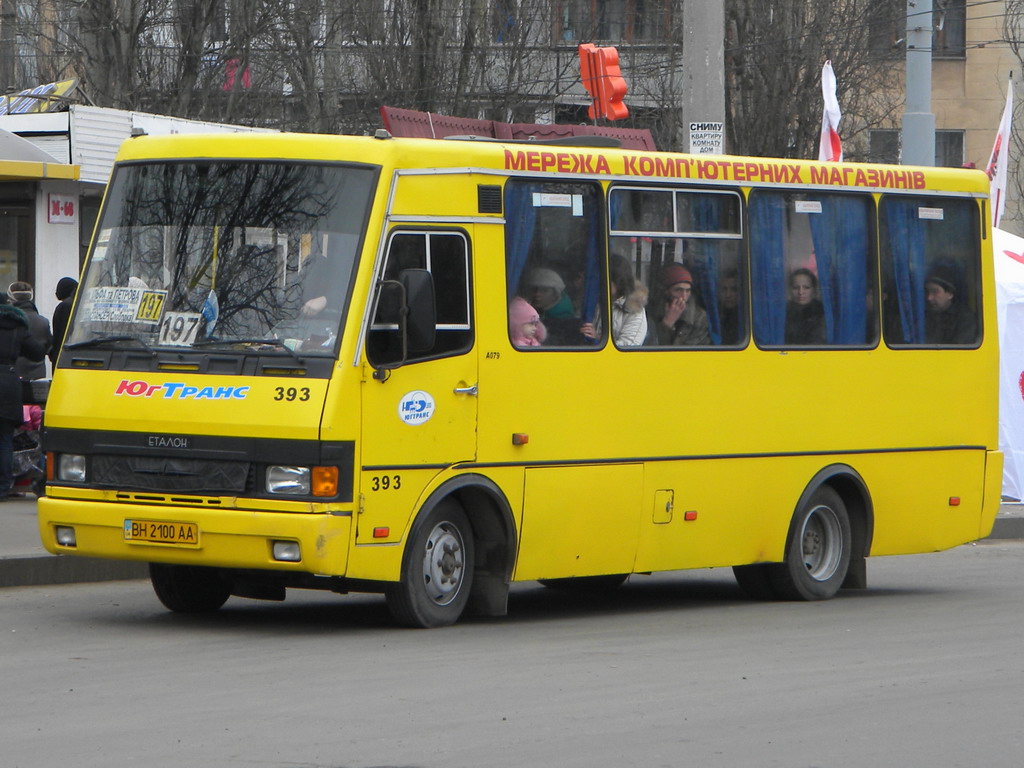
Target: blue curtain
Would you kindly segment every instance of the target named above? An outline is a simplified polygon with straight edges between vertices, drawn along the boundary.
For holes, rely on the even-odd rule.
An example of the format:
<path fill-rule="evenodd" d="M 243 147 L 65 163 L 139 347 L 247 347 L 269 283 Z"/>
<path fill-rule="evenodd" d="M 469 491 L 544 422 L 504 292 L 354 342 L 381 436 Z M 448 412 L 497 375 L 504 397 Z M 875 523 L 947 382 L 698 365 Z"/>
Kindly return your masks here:
<path fill-rule="evenodd" d="M 903 338 L 896 341 L 911 344 L 922 344 L 925 340 L 925 304 L 923 283 L 926 276 L 925 251 L 926 233 L 922 222 L 918 217 L 919 200 L 894 198 L 883 199 L 882 214 L 887 230 L 891 284 L 889 288 L 894 292 Z"/>
<path fill-rule="evenodd" d="M 509 181 L 505 188 L 506 253 L 507 297 L 509 302 L 514 298 L 526 266 L 536 222 L 536 216 L 533 204 L 533 194 L 541 189 L 541 185 Z"/>
<path fill-rule="evenodd" d="M 595 322 L 597 311 L 597 306 L 601 296 L 602 276 L 602 251 L 600 247 L 603 227 L 599 212 L 600 208 L 595 199 L 594 205 L 584 205 L 584 215 L 587 219 L 587 241 L 585 249 L 584 288 L 581 304 L 582 321 L 587 322 Z M 584 200 L 586 204 L 595 198 L 585 195 Z M 606 323 L 607 331 L 610 335 L 610 322 Z M 599 339 L 593 341 L 599 344 Z"/>
<path fill-rule="evenodd" d="M 749 203 L 751 262 L 751 277 L 753 297 L 754 332 L 757 343 L 764 345 L 780 345 L 784 343 L 785 335 L 786 286 L 785 276 L 786 272 L 783 243 L 783 230 L 785 218 L 785 199 L 779 194 L 752 194 Z"/>
<path fill-rule="evenodd" d="M 808 214 L 815 252 L 820 294 L 825 316 L 826 339 L 829 344 L 845 345 L 864 344 L 867 330 L 867 267 L 870 251 L 867 209 L 865 199 L 846 196 L 826 195 L 816 199 L 822 206 L 821 213 Z"/>
<path fill-rule="evenodd" d="M 693 264 L 697 271 L 696 280 L 708 318 L 711 343 L 715 345 L 721 345 L 721 321 L 718 302 L 718 266 L 720 261 L 721 241 L 708 239 L 695 241 L 699 250 L 694 259 Z M 691 197 L 694 203 L 694 221 L 697 231 L 713 233 L 721 231 L 721 219 L 722 197 L 713 195 L 696 195 Z"/>

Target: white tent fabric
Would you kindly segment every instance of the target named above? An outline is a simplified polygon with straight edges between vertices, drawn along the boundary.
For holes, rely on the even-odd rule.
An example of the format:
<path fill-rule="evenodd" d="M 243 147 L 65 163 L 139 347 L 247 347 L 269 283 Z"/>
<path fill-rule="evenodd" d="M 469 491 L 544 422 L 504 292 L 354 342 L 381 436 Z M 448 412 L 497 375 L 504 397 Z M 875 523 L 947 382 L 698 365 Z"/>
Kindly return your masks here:
<path fill-rule="evenodd" d="M 0 160 L 6 160 L 51 163 L 57 162 L 53 157 L 43 150 L 38 148 L 31 142 L 13 133 L 0 128 Z"/>
<path fill-rule="evenodd" d="M 1000 349 L 999 416 L 999 446 L 1004 454 L 1004 466 L 1002 492 L 1005 497 L 1020 499 L 1024 496 L 1024 239 L 999 229 L 993 229 L 993 249 L 996 284 L 996 295 Z"/>

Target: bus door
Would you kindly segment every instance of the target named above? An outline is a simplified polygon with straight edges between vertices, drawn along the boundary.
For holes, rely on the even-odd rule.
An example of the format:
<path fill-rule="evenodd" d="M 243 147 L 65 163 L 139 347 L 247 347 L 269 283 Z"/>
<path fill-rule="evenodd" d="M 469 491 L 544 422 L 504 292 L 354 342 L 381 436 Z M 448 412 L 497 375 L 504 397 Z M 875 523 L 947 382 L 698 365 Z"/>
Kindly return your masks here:
<path fill-rule="evenodd" d="M 442 467 L 476 459 L 477 361 L 473 348 L 469 239 L 464 230 L 404 229 L 392 232 L 384 265 L 384 280 L 398 280 L 403 269 L 427 270 L 432 278 L 436 312 L 436 325 L 433 343 L 429 349 L 408 349 L 402 365 L 367 376 L 362 385 L 362 417 L 361 458 L 364 505 L 357 541 L 371 541 L 376 524 L 394 509 L 412 509 L 423 487 Z M 401 337 L 385 292 L 381 297 L 367 339 L 367 358 L 370 364 L 380 366 L 401 356 Z"/>

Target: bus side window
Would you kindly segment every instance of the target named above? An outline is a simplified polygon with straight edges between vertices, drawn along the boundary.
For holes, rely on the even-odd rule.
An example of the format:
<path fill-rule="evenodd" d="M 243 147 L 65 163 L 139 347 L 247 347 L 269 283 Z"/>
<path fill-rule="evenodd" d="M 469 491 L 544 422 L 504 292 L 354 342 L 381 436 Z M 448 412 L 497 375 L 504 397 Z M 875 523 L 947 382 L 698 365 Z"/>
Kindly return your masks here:
<path fill-rule="evenodd" d="M 425 269 L 431 273 L 434 284 L 437 322 L 434 343 L 429 349 L 410 351 L 406 362 L 459 354 L 470 350 L 473 340 L 470 296 L 468 243 L 462 232 L 418 231 L 401 231 L 394 233 L 389 243 L 382 280 L 395 281 L 403 269 Z M 378 294 L 374 318 L 367 339 L 367 356 L 372 363 L 397 361 L 401 356 L 401 340 L 398 324 L 398 294 L 386 286 Z"/>
<path fill-rule="evenodd" d="M 604 270 L 604 242 L 600 186 L 592 183 L 546 182 L 512 179 L 505 185 L 506 237 L 506 309 L 517 308 L 517 316 L 523 309 L 517 298 L 525 300 L 537 310 L 544 338 L 540 344 L 523 344 L 521 335 L 517 348 L 542 349 L 554 348 L 597 349 L 606 342 L 609 327 Z"/>
<path fill-rule="evenodd" d="M 754 190 L 749 202 L 751 269 L 755 340 L 759 345 L 796 347 L 869 346 L 877 342 L 877 304 L 875 297 L 872 199 L 866 195 L 784 192 Z"/>
<path fill-rule="evenodd" d="M 982 336 L 980 284 L 979 211 L 975 200 L 902 196 L 889 194 L 882 198 L 880 224 L 884 289 L 882 305 L 885 340 L 891 346 L 978 346 Z"/>
<path fill-rule="evenodd" d="M 741 256 L 742 248 L 742 208 L 740 196 L 733 192 L 629 185 L 613 187 L 610 196 L 611 258 L 626 258 L 638 283 L 646 288 L 647 333 L 643 347 L 681 348 L 740 347 L 747 341 L 745 290 Z"/>

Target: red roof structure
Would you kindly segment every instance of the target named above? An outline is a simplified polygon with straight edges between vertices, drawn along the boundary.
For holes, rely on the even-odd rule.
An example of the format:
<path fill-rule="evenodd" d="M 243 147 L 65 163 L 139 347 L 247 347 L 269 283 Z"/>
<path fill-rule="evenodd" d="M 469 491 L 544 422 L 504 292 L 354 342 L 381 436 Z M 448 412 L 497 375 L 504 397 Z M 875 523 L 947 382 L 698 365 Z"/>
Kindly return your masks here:
<path fill-rule="evenodd" d="M 393 136 L 419 138 L 445 138 L 451 136 L 477 136 L 502 140 L 533 140 L 543 142 L 582 136 L 596 136 L 619 140 L 623 148 L 649 150 L 657 150 L 651 131 L 644 129 L 633 129 L 605 126 L 524 123 L 514 123 L 449 116 L 426 112 L 382 106 L 380 110 L 384 126 Z"/>

